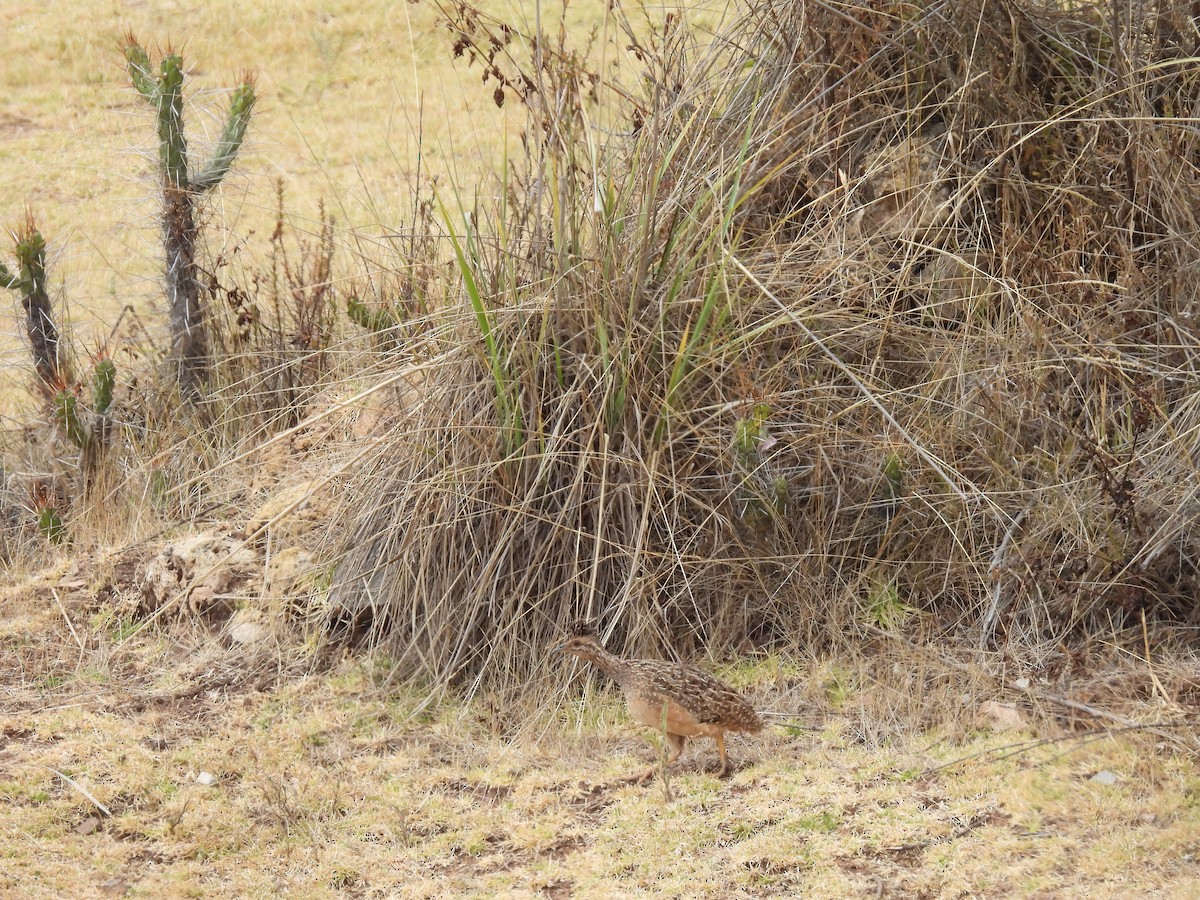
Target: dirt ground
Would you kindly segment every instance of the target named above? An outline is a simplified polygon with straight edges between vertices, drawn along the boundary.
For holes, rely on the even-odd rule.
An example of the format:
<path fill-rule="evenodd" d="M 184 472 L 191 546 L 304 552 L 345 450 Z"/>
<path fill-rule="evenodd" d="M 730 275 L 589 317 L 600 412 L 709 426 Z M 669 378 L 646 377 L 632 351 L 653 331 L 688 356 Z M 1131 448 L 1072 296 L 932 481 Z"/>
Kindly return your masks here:
<path fill-rule="evenodd" d="M 736 771 L 727 781 L 714 778 L 715 755 L 708 741 L 690 747 L 677 771 L 644 787 L 627 781 L 656 757 L 609 687 L 597 681 L 528 718 L 486 698 L 432 703 L 418 686 L 391 683 L 385 657 L 349 656 L 314 675 L 303 648 L 274 638 L 243 646 L 218 629 L 180 621 L 135 633 L 120 601 L 131 573 L 120 566 L 90 576 L 66 560 L 5 588 L 0 603 L 0 895 L 18 897 L 615 897 L 1200 897 L 1200 777 L 1195 760 L 1165 738 L 1141 731 L 1073 734 L 1044 726 L 902 736 L 830 705 L 813 713 L 816 731 L 774 726 L 764 735 L 730 740 Z M 730 670 L 768 706 L 775 687 L 765 667 Z"/>

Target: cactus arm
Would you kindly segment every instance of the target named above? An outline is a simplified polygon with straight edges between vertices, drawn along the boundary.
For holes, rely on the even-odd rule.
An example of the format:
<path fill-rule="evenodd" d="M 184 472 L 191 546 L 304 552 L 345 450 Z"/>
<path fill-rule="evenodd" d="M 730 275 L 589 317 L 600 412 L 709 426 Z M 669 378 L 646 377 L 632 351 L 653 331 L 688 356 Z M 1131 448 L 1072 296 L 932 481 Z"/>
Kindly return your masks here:
<path fill-rule="evenodd" d="M 54 396 L 54 410 L 55 416 L 63 430 L 71 441 L 78 447 L 83 448 L 87 442 L 88 434 L 79 416 L 76 399 L 68 389 L 62 389 Z"/>
<path fill-rule="evenodd" d="M 204 171 L 191 180 L 192 190 L 201 191 L 211 190 L 225 177 L 242 145 L 256 98 L 255 87 L 252 79 L 246 77 L 234 92 L 229 114 L 214 156 Z"/>
<path fill-rule="evenodd" d="M 152 72 L 152 66 L 146 51 L 139 45 L 132 35 L 128 35 L 124 50 L 127 67 L 133 86 L 145 99 L 153 104 L 157 104 L 158 79 Z"/>
<path fill-rule="evenodd" d="M 65 363 L 59 357 L 59 338 L 46 289 L 45 261 L 46 244 L 29 213 L 25 222 L 14 234 L 16 241 L 15 251 L 19 275 L 0 265 L 0 284 L 19 293 L 25 316 L 26 331 L 41 387 L 50 397 L 57 386 L 70 380 Z"/>
<path fill-rule="evenodd" d="M 182 87 L 183 81 L 182 58 L 175 53 L 163 58 L 160 69 L 158 95 L 156 99 L 157 127 L 160 146 L 160 163 L 167 182 L 170 186 L 181 189 L 190 189 L 187 172 L 187 151 L 183 128 L 183 102 Z"/>
<path fill-rule="evenodd" d="M 106 415 L 112 404 L 116 372 L 115 363 L 110 359 L 102 359 L 96 362 L 94 369 L 95 378 L 93 384 L 93 411 L 98 415 Z"/>
<path fill-rule="evenodd" d="M 22 274 L 20 279 L 15 282 L 30 294 L 38 294 L 44 292 L 45 278 L 45 243 L 38 229 L 29 229 L 18 242 L 15 249 Z"/>

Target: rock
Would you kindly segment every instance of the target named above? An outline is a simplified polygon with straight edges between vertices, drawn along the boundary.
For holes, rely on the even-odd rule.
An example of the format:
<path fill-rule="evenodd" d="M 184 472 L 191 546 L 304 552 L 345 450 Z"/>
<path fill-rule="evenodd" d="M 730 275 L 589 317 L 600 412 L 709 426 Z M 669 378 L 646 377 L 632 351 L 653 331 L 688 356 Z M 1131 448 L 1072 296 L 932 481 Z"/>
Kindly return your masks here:
<path fill-rule="evenodd" d="M 1112 786 L 1117 784 L 1119 780 L 1118 776 L 1114 773 L 1108 770 L 1102 770 L 1097 772 L 1089 778 L 1089 782 L 1105 786 Z"/>
<path fill-rule="evenodd" d="M 217 781 L 216 777 L 212 774 L 206 771 L 201 771 L 195 778 L 195 782 L 201 786 L 210 787 L 215 785 Z"/>
<path fill-rule="evenodd" d="M 257 610 L 242 609 L 238 611 L 231 619 L 226 632 L 228 636 L 234 643 L 245 645 L 261 642 L 270 636 L 269 629 L 263 620 L 263 615 Z"/>
<path fill-rule="evenodd" d="M 259 566 L 257 554 L 232 537 L 204 531 L 165 544 L 145 566 L 140 581 L 144 610 L 155 611 L 183 596 L 192 612 L 203 615 L 232 609 L 232 599 L 226 595 L 258 572 Z"/>
<path fill-rule="evenodd" d="M 979 724 L 1001 732 L 1025 727 L 1026 723 L 1020 711 L 1014 707 L 990 700 L 982 703 L 977 710 L 976 719 Z"/>
<path fill-rule="evenodd" d="M 90 816 L 82 821 L 74 827 L 74 831 L 78 834 L 83 835 L 89 835 L 96 831 L 101 824 L 101 820 L 95 816 Z"/>

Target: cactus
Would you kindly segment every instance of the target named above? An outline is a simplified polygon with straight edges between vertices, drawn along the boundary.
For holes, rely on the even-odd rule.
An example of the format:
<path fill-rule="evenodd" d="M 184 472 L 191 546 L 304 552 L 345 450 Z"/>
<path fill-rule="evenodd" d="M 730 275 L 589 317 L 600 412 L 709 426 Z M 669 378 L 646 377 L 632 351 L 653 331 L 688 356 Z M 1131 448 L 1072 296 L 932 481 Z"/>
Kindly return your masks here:
<path fill-rule="evenodd" d="M 254 79 L 247 74 L 234 92 L 230 110 L 215 154 L 206 167 L 191 175 L 183 123 L 183 57 L 168 50 L 155 70 L 148 54 L 131 33 L 126 37 L 124 55 L 132 85 L 155 110 L 159 143 L 159 158 L 164 200 L 163 236 L 166 261 L 166 282 L 173 348 L 181 391 L 190 398 L 197 396 L 208 371 L 208 340 L 195 256 L 198 231 L 195 216 L 196 197 L 215 188 L 227 174 L 242 145 L 256 98 Z"/>
<path fill-rule="evenodd" d="M 108 442 L 110 427 L 107 413 L 112 404 L 116 372 L 115 363 L 103 357 L 96 363 L 93 380 L 92 421 L 86 424 L 75 394 L 75 383 L 62 346 L 45 287 L 45 242 L 28 212 L 25 221 L 15 234 L 18 274 L 0 262 L 0 287 L 11 289 L 20 295 L 26 315 L 26 326 L 40 389 L 51 405 L 53 417 L 69 441 L 84 451 L 81 465 L 88 474 L 93 473 Z"/>
<path fill-rule="evenodd" d="M 95 472 L 109 443 L 111 428 L 111 421 L 108 414 L 112 404 L 116 374 L 115 364 L 109 359 L 101 358 L 95 363 L 93 371 L 91 421 L 86 423 L 74 391 L 69 387 L 61 387 L 53 396 L 53 415 L 61 430 L 71 442 L 82 451 L 81 466 L 89 476 Z"/>
<path fill-rule="evenodd" d="M 899 507 L 904 492 L 902 460 L 896 453 L 890 453 L 885 459 L 881 470 L 883 477 L 877 496 L 876 508 L 889 522 Z"/>
<path fill-rule="evenodd" d="M 27 211 L 25 221 L 13 234 L 18 269 L 15 274 L 0 262 L 0 285 L 19 293 L 26 320 L 26 327 L 40 388 L 47 397 L 52 397 L 59 387 L 69 382 L 70 376 L 60 354 L 60 342 L 45 284 L 45 242 L 31 215 Z"/>
<path fill-rule="evenodd" d="M 39 511 L 37 525 L 38 529 L 49 542 L 56 545 L 64 542 L 67 536 L 66 527 L 59 512 L 54 507 L 45 507 Z"/>
<path fill-rule="evenodd" d="M 399 325 L 400 320 L 391 308 L 372 309 L 356 297 L 351 296 L 347 300 L 347 314 L 350 320 L 365 330 L 377 333 L 385 332 Z"/>
<path fill-rule="evenodd" d="M 78 411 L 78 405 L 75 397 L 71 390 L 64 388 L 57 393 L 54 399 L 54 415 L 63 431 L 71 441 L 78 447 L 83 448 L 88 439 L 88 431 L 83 424 Z"/>
<path fill-rule="evenodd" d="M 92 413 L 90 423 L 85 425 L 74 392 L 65 388 L 59 391 L 54 398 L 54 415 L 69 440 L 82 450 L 81 464 L 86 474 L 94 473 L 108 445 L 111 431 L 111 421 L 108 414 L 112 404 L 117 369 L 111 359 L 101 358 L 94 364 L 92 386 Z"/>
<path fill-rule="evenodd" d="M 93 383 L 93 410 L 95 414 L 106 415 L 112 404 L 116 372 L 115 364 L 110 359 L 102 358 L 96 362 L 94 369 L 95 379 Z"/>
<path fill-rule="evenodd" d="M 775 520 L 786 512 L 790 493 L 790 483 L 785 476 L 770 477 L 768 464 L 761 454 L 769 439 L 765 424 L 772 411 L 767 404 L 757 404 L 750 416 L 737 419 L 734 424 L 733 445 L 735 460 L 736 489 L 741 518 L 756 531 L 765 532 Z"/>
<path fill-rule="evenodd" d="M 83 452 L 82 463 L 85 472 L 92 473 L 96 471 L 102 458 L 110 443 L 112 424 L 109 414 L 113 401 L 116 378 L 116 365 L 111 359 L 101 357 L 94 363 L 92 386 L 92 419 L 82 448 Z"/>

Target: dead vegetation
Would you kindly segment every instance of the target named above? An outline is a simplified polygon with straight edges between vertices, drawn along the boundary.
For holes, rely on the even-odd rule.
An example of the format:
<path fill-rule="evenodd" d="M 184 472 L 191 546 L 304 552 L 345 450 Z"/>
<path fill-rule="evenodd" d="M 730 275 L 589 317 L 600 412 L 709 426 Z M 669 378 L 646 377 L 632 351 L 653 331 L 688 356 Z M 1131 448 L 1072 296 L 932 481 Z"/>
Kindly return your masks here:
<path fill-rule="evenodd" d="M 37 882 L 50 894 L 207 894 L 608 896 L 636 891 L 713 896 L 848 895 L 1170 895 L 1196 886 L 1197 567 L 1195 305 L 1200 276 L 1199 26 L 1181 7 L 1005 2 L 838 4 L 765 0 L 701 41 L 677 16 L 652 29 L 615 6 L 590 39 L 550 28 L 536 35 L 461 4 L 446 8 L 447 44 L 499 103 L 527 114 L 523 151 L 485 191 L 441 181 L 420 187 L 406 222 L 381 238 L 341 232 L 322 206 L 304 235 L 276 192 L 276 229 L 262 258 L 234 238 L 203 262 L 215 368 L 208 394 L 185 411 L 162 375 L 154 329 L 123 316 L 100 351 L 118 361 L 109 454 L 85 484 L 78 456 L 34 404 L 0 444 L 0 559 L 11 573 L 0 636 L 0 829 L 17 851 L 0 857 L 0 891 Z M 614 737 L 616 706 L 548 649 L 577 617 L 596 618 L 613 650 L 637 655 L 736 660 L 720 672 L 781 722 L 760 743 L 739 743 L 740 770 L 723 785 L 686 763 L 672 801 L 614 783 L 646 754 L 636 734 Z M 822 729 L 814 736 L 787 729 L 789 715 Z"/>
<path fill-rule="evenodd" d="M 1041 720 L 1001 734 L 984 728 L 926 731 L 913 738 L 879 733 L 870 691 L 851 687 L 852 673 L 832 663 L 766 662 L 721 673 L 754 688 L 760 703 L 794 703 L 819 730 L 800 734 L 778 725 L 753 738 L 735 738 L 736 771 L 725 781 L 713 777 L 706 750 L 685 753 L 668 803 L 658 785 L 632 786 L 626 776 L 653 757 L 638 727 L 618 725 L 618 704 L 598 694 L 532 715 L 485 693 L 468 703 L 431 699 L 419 684 L 396 684 L 383 654 L 348 658 L 309 678 L 307 655 L 276 639 L 247 647 L 202 627 L 133 632 L 112 610 L 141 593 L 126 564 L 45 574 L 4 589 L 0 640 L 4 697 L 0 705 L 0 891 L 13 896 L 236 897 L 288 892 L 314 897 L 600 897 L 641 892 L 706 897 L 958 896 L 1184 896 L 1200 887 L 1197 840 L 1200 786 L 1191 756 L 1167 752 L 1147 731 L 1059 730 Z"/>
<path fill-rule="evenodd" d="M 388 373 L 407 382 L 404 406 L 353 476 L 342 520 L 352 522 L 329 604 L 334 631 L 386 642 L 406 671 L 437 679 L 523 684 L 547 673 L 542 649 L 577 615 L 595 615 L 630 652 L 760 649 L 853 652 L 879 628 L 918 645 L 975 648 L 974 665 L 1047 679 L 1063 690 L 1118 646 L 1159 654 L 1189 646 L 1197 624 L 1192 432 L 1197 244 L 1196 23 L 1170 4 L 1133 14 L 1085 4 L 1065 11 L 1033 3 L 875 4 L 855 8 L 762 2 L 699 51 L 686 31 L 669 26 L 648 43 L 623 35 L 643 69 L 638 91 L 617 92 L 567 52 L 460 12 L 458 45 L 529 109 L 529 171 L 516 173 L 499 201 L 454 229 L 458 273 L 431 319 L 428 345 Z M 622 117 L 603 141 L 589 125 L 608 97 Z M 1168 698 L 1191 709 L 1191 688 Z"/>

